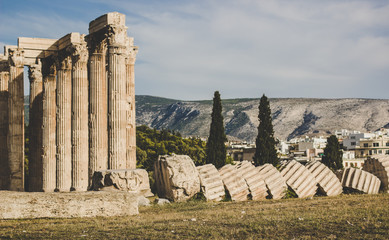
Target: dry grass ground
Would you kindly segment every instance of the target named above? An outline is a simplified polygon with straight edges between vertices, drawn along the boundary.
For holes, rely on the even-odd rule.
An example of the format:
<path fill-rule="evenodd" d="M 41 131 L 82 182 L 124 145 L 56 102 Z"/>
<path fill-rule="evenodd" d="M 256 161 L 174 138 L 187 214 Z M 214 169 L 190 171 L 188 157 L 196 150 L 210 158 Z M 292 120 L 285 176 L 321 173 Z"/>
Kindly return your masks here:
<path fill-rule="evenodd" d="M 175 203 L 163 206 L 141 207 L 139 215 L 123 217 L 56 219 L 0 220 L 0 238 L 5 239 L 313 239 L 389 239 L 389 194 L 379 194 L 377 195 L 344 195 L 336 197 L 319 197 L 308 200 L 302 199 L 271 200 L 259 201 L 210 203 L 200 202 Z"/>

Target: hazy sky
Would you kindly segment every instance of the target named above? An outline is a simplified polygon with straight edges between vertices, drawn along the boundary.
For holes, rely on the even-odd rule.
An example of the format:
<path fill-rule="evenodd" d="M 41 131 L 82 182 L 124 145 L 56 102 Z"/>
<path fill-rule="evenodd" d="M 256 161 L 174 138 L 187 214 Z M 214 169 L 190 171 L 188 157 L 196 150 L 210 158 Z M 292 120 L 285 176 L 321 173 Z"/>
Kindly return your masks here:
<path fill-rule="evenodd" d="M 190 1 L 180 0 L 128 1 L 114 0 L 66 1 L 44 0 L 24 1 L 0 0 L 0 47 L 17 44 L 17 37 L 59 38 L 70 32 L 87 33 L 90 21 L 107 12 L 116 11 L 126 14 L 128 35 L 134 37 L 139 50 L 135 67 L 136 85 L 136 95 L 145 94 L 185 100 L 212 99 L 214 90 L 219 90 L 223 98 L 259 97 L 264 93 L 269 97 L 303 97 L 336 98 L 356 97 L 369 98 L 389 98 L 389 0 L 375 0 L 364 1 L 318 0 L 303 1 L 279 0 L 196 0 Z"/>

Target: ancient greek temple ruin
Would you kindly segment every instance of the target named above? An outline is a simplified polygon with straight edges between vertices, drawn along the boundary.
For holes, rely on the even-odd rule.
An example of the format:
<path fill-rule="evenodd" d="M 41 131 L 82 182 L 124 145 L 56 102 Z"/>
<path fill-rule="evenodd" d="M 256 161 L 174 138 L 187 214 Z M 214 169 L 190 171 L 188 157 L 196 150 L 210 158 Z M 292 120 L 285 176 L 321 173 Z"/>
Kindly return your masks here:
<path fill-rule="evenodd" d="M 24 191 L 24 156 L 24 67 L 27 66 L 30 85 L 29 139 L 30 143 L 28 187 L 29 191 L 59 192 L 76 191 L 86 191 L 91 185 L 92 176 L 95 171 L 107 169 L 136 169 L 135 103 L 134 80 L 134 67 L 137 51 L 133 38 L 127 36 L 127 28 L 125 24 L 125 15 L 115 12 L 110 12 L 89 23 L 89 34 L 70 33 L 59 39 L 28 38 L 19 37 L 17 46 L 5 46 L 4 56 L 0 56 L 0 190 Z"/>

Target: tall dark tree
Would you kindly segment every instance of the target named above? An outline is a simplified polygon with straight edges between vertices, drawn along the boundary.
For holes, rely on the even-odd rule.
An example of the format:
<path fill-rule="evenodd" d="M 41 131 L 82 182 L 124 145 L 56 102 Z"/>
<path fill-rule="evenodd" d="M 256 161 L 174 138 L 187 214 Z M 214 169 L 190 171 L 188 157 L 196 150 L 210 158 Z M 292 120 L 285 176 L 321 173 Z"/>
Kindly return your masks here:
<path fill-rule="evenodd" d="M 327 138 L 327 144 L 324 150 L 324 153 L 322 157 L 322 163 L 324 164 L 331 169 L 335 171 L 336 170 L 343 169 L 342 152 L 337 138 L 335 135 L 331 135 L 331 136 Z"/>
<path fill-rule="evenodd" d="M 277 156 L 276 146 L 276 142 L 274 136 L 274 132 L 272 123 L 271 112 L 269 102 L 267 97 L 263 94 L 260 100 L 259 109 L 259 113 L 258 117 L 259 119 L 258 134 L 256 140 L 256 151 L 253 159 L 256 166 L 262 165 L 266 163 L 269 163 L 275 166 L 279 165 L 279 160 Z"/>
<path fill-rule="evenodd" d="M 221 102 L 220 95 L 217 90 L 214 94 L 213 103 L 212 116 L 211 114 L 212 119 L 209 136 L 206 147 L 206 163 L 210 163 L 214 164 L 216 168 L 220 168 L 226 164 L 226 148 L 225 143 L 227 140 L 224 127 L 222 112 L 222 107 Z"/>

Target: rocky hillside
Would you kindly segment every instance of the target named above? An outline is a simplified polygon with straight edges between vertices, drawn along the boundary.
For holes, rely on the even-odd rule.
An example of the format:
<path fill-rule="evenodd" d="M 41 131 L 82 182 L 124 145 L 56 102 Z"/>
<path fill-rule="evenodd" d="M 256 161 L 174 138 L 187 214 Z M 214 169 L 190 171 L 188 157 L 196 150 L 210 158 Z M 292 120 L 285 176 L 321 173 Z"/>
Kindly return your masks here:
<path fill-rule="evenodd" d="M 373 131 L 383 127 L 389 127 L 389 100 L 367 99 L 318 99 L 296 98 L 278 98 L 270 100 L 275 135 L 281 139 L 290 139 L 298 136 L 310 134 L 317 135 L 324 135 L 332 133 L 336 130 L 345 129 L 364 131 Z M 184 135 L 207 136 L 209 131 L 212 107 L 212 101 L 184 101 L 148 96 L 136 96 L 137 125 L 142 124 L 159 129 L 167 129 L 178 130 Z M 258 119 L 257 120 L 259 99 L 227 99 L 222 101 L 225 126 L 227 134 L 248 141 L 254 141 L 257 133 Z"/>

